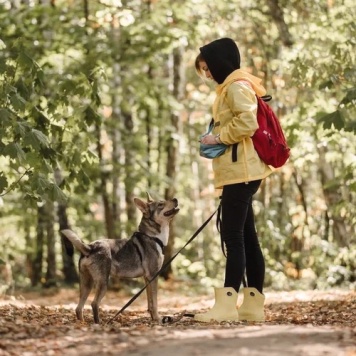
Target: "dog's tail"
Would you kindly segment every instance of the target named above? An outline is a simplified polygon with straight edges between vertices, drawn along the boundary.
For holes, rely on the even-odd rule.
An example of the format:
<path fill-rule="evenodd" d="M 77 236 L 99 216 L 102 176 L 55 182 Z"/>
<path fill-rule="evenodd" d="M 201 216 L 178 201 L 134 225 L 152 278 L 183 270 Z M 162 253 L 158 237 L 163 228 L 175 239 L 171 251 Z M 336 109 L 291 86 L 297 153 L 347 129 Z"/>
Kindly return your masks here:
<path fill-rule="evenodd" d="M 75 248 L 81 252 L 84 256 L 88 256 L 90 254 L 91 250 L 90 246 L 82 242 L 80 238 L 71 230 L 67 229 L 61 230 L 61 232 L 71 241 Z"/>

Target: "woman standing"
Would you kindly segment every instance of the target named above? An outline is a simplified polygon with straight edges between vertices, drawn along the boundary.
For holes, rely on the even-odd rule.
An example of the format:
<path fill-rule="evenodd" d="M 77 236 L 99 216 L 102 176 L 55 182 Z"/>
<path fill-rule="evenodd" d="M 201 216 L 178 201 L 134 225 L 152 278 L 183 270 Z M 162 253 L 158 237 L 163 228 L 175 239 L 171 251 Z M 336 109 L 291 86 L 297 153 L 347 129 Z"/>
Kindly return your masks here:
<path fill-rule="evenodd" d="M 212 309 L 205 313 L 195 315 L 194 319 L 202 322 L 232 320 L 264 321 L 264 303 L 263 286 L 265 270 L 264 259 L 256 232 L 252 202 L 252 198 L 259 188 L 262 180 L 273 172 L 273 168 L 265 164 L 259 157 L 253 146 L 252 137 L 258 127 L 257 118 L 257 102 L 256 95 L 263 96 L 266 92 L 259 79 L 240 68 L 240 54 L 236 44 L 231 38 L 221 38 L 201 47 L 195 62 L 196 71 L 201 75 L 205 74 L 206 78 L 214 80 L 217 84 L 216 91 L 217 95 L 213 107 L 214 128 L 211 134 L 205 136 L 201 139 L 201 143 L 214 145 L 222 142 L 229 146 L 223 155 L 213 159 L 214 183 L 216 189 L 222 189 L 221 203 L 222 213 L 221 236 L 226 248 L 227 257 L 226 262 L 224 288 L 215 288 L 215 304 Z M 238 292 L 246 270 L 248 288 L 244 288 L 244 300 L 238 312 L 236 308 Z"/>

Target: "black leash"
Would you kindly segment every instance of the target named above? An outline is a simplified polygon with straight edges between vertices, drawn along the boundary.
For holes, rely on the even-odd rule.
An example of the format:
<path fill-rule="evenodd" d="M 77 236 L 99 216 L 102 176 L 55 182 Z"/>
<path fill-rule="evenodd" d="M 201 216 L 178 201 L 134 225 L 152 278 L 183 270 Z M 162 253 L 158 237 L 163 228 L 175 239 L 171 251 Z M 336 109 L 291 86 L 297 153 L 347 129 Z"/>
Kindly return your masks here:
<path fill-rule="evenodd" d="M 177 256 L 188 244 L 192 242 L 195 237 L 201 232 L 210 221 L 217 212 L 219 210 L 220 204 L 219 207 L 212 214 L 203 224 L 193 235 L 180 250 L 167 261 L 161 268 L 144 287 L 129 300 L 115 315 L 115 316 L 110 319 L 109 320 L 106 324 L 108 324 L 115 320 L 119 314 L 120 314 L 139 297 L 145 289 L 149 286 L 151 282 L 157 278 L 168 266 Z"/>

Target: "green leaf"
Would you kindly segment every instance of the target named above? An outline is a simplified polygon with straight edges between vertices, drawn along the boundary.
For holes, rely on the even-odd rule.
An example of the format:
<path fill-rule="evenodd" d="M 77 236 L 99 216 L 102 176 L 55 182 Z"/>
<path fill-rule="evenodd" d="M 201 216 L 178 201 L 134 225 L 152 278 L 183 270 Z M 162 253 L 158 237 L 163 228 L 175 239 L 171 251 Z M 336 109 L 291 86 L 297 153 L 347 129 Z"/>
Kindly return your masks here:
<path fill-rule="evenodd" d="M 100 115 L 90 106 L 88 106 L 85 111 L 85 121 L 89 126 L 95 123 L 100 123 L 100 119 L 101 119 Z"/>
<path fill-rule="evenodd" d="M 76 151 L 72 154 L 71 159 L 71 164 L 75 166 L 80 166 L 81 164 L 81 152 L 77 151 Z"/>
<path fill-rule="evenodd" d="M 36 167 L 41 161 L 41 159 L 39 157 L 38 152 L 32 151 L 26 153 L 26 163 L 31 167 Z"/>
<path fill-rule="evenodd" d="M 356 120 L 354 120 L 350 122 L 345 125 L 345 131 L 352 132 L 356 134 Z"/>
<path fill-rule="evenodd" d="M 354 183 L 349 184 L 348 188 L 349 186 L 349 188 L 352 192 L 356 192 L 356 182 L 352 182 Z"/>
<path fill-rule="evenodd" d="M 330 88 L 334 85 L 332 80 L 328 80 L 323 82 L 319 85 L 319 90 L 325 89 L 326 88 Z"/>
<path fill-rule="evenodd" d="M 49 145 L 49 142 L 47 136 L 42 133 L 41 131 L 34 129 L 32 131 L 34 135 L 40 144 L 46 147 L 50 146 Z"/>
<path fill-rule="evenodd" d="M 67 201 L 67 197 L 57 185 L 52 183 L 50 185 L 48 189 L 48 195 L 52 201 L 62 202 L 66 202 Z"/>
<path fill-rule="evenodd" d="M 51 147 L 42 147 L 40 153 L 43 158 L 47 160 L 47 159 L 51 161 L 52 160 L 56 159 L 56 158 L 59 154 L 59 152 L 58 152 Z"/>
<path fill-rule="evenodd" d="M 346 95 L 342 100 L 340 103 L 340 105 L 342 104 L 347 105 L 353 103 L 355 104 L 356 102 L 356 88 L 349 89 Z"/>
<path fill-rule="evenodd" d="M 0 172 L 0 193 L 4 191 L 8 186 L 8 182 L 6 177 L 4 176 L 2 172 Z"/>
<path fill-rule="evenodd" d="M 2 125 L 4 121 L 8 123 L 11 118 L 11 113 L 8 109 L 4 108 L 0 108 L 0 118 Z"/>
<path fill-rule="evenodd" d="M 1 58 L 0 61 L 0 73 L 5 73 L 7 70 L 8 69 L 6 64 L 6 60 L 3 58 Z"/>
<path fill-rule="evenodd" d="M 90 185 L 90 179 L 86 173 L 85 174 L 84 170 L 80 169 L 78 172 L 73 174 L 71 178 L 76 179 L 79 184 L 76 186 L 75 191 L 77 194 L 81 194 L 85 193 Z"/>
<path fill-rule="evenodd" d="M 20 121 L 18 121 L 14 127 L 14 131 L 15 133 L 20 135 L 21 137 L 25 137 L 27 132 L 29 131 L 30 127 L 30 125 L 28 123 Z"/>
<path fill-rule="evenodd" d="M 27 103 L 25 99 L 20 95 L 16 93 L 16 94 L 11 96 L 10 99 L 10 101 L 12 105 L 15 110 L 24 111 L 25 109 L 26 103 Z"/>
<path fill-rule="evenodd" d="M 12 142 L 10 143 L 4 147 L 3 153 L 6 157 L 7 154 L 10 158 L 14 159 L 18 159 L 21 164 L 22 164 L 25 162 L 26 158 L 26 156 L 22 148 L 18 143 Z"/>
<path fill-rule="evenodd" d="M 44 86 L 45 80 L 45 74 L 43 70 L 41 69 L 43 68 L 38 68 L 36 73 L 37 75 L 37 77 L 35 79 L 36 84 L 40 86 Z"/>
<path fill-rule="evenodd" d="M 24 139 L 24 144 L 32 146 L 35 150 L 39 150 L 42 146 L 47 147 L 49 147 L 49 143 L 47 138 L 41 131 L 34 129 L 31 130 L 31 131 L 27 133 Z"/>
<path fill-rule="evenodd" d="M 34 64 L 33 59 L 26 54 L 25 52 L 21 51 L 17 59 L 19 64 L 24 67 L 27 68 L 32 68 Z"/>
<path fill-rule="evenodd" d="M 27 100 L 30 99 L 31 91 L 26 82 L 26 78 L 21 78 L 17 81 L 16 86 L 18 94 L 22 97 Z"/>
<path fill-rule="evenodd" d="M 32 190 L 37 192 L 38 194 L 43 195 L 44 195 L 49 187 L 50 184 L 48 180 L 42 176 L 40 175 L 33 175 L 31 178 L 31 186 Z"/>
<path fill-rule="evenodd" d="M 318 119 L 319 123 L 322 123 L 324 128 L 327 129 L 334 127 L 338 130 L 344 129 L 345 125 L 345 120 L 343 115 L 341 111 L 337 110 L 334 112 L 326 115 Z"/>

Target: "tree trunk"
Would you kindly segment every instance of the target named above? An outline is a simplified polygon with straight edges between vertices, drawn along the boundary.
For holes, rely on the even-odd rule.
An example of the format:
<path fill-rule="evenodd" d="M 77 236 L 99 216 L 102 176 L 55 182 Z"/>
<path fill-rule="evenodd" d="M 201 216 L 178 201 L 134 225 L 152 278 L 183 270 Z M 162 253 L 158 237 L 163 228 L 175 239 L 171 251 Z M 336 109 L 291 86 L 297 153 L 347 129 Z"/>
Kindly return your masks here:
<path fill-rule="evenodd" d="M 109 196 L 107 189 L 108 179 L 108 173 L 105 171 L 103 159 L 101 139 L 101 130 L 100 125 L 96 124 L 97 146 L 97 151 L 99 159 L 100 173 L 100 191 L 102 198 L 104 211 L 104 215 L 106 230 L 106 234 L 107 238 L 111 239 L 115 238 L 114 224 L 112 211 Z"/>
<path fill-rule="evenodd" d="M 25 221 L 24 230 L 26 245 L 26 254 L 25 258 L 26 270 L 26 274 L 30 279 L 32 287 L 33 285 L 34 287 L 34 267 L 33 248 L 33 244 L 31 240 L 30 228 L 30 224 L 26 219 Z"/>
<path fill-rule="evenodd" d="M 332 222 L 332 231 L 334 240 L 338 243 L 338 245 L 343 247 L 348 246 L 350 241 L 348 236 L 352 236 L 350 229 L 345 222 L 344 218 L 341 217 L 336 211 L 336 207 L 343 199 L 340 185 L 333 184 L 328 186 L 327 183 L 335 180 L 335 176 L 334 169 L 330 163 L 325 158 L 327 151 L 327 147 L 318 147 L 319 157 L 319 172 L 321 176 L 322 187 L 325 199 L 328 209 L 327 217 L 329 217 Z"/>
<path fill-rule="evenodd" d="M 179 123 L 179 113 L 172 113 L 171 118 L 171 125 L 174 131 L 177 135 L 173 135 L 170 133 L 167 143 L 167 153 L 166 176 L 170 183 L 165 190 L 165 199 L 171 199 L 175 197 L 176 191 L 176 182 L 177 174 L 176 167 L 177 169 L 178 147 L 179 143 L 176 138 L 179 133 L 181 131 Z M 185 82 L 183 60 L 184 49 L 182 45 L 174 50 L 173 57 L 173 94 L 179 103 L 184 98 L 184 86 Z M 168 244 L 165 253 L 165 262 L 171 258 L 173 249 L 175 232 L 174 223 L 172 223 L 170 227 L 170 234 Z M 165 279 L 169 279 L 172 272 L 172 268 L 170 264 L 162 273 L 162 275 Z"/>
<path fill-rule="evenodd" d="M 127 219 L 128 223 L 127 228 L 128 230 L 137 229 L 137 225 L 136 221 L 137 211 L 135 206 L 133 202 L 133 193 L 135 186 L 136 182 L 133 178 L 134 172 L 135 174 L 134 165 L 135 161 L 134 152 L 131 148 L 132 143 L 126 139 L 122 141 L 124 141 L 125 153 L 125 167 L 126 171 L 125 180 L 125 187 L 126 189 L 125 196 L 127 215 Z M 125 129 L 125 137 L 133 137 L 133 128 L 132 113 L 123 110 L 123 114 Z"/>
<path fill-rule="evenodd" d="M 288 47 L 292 46 L 294 42 L 291 35 L 289 31 L 288 25 L 286 23 L 284 19 L 283 9 L 280 5 L 278 0 L 267 0 L 267 3 L 270 9 L 270 14 L 276 25 L 279 33 L 280 38 L 283 44 L 284 45 Z"/>
<path fill-rule="evenodd" d="M 77 271 L 75 267 L 74 258 L 74 250 L 73 246 L 67 238 L 60 232 L 61 240 L 61 245 L 62 261 L 63 265 L 62 270 L 64 278 L 64 283 L 69 284 L 67 285 L 72 285 L 78 282 L 79 280 Z M 66 205 L 60 203 L 58 206 L 57 215 L 58 213 L 59 231 L 65 229 L 69 229 L 71 228 L 68 222 L 67 212 L 66 209 Z"/>
<path fill-rule="evenodd" d="M 113 149 L 112 160 L 113 167 L 112 176 L 112 205 L 112 214 L 114 230 L 114 238 L 122 238 L 122 229 L 120 223 L 121 210 L 120 205 L 120 180 L 121 176 L 120 159 L 122 148 L 120 144 L 121 138 L 122 136 L 117 126 L 118 125 L 113 125 L 112 140 Z M 112 117 L 113 121 L 119 121 L 119 117 L 114 109 Z M 115 100 L 113 97 L 113 103 Z"/>
<path fill-rule="evenodd" d="M 61 242 L 61 247 L 62 261 L 63 265 L 62 270 L 64 278 L 64 283 L 71 285 L 77 283 L 79 279 L 75 266 L 74 261 L 74 248 L 71 242 L 60 232 Z M 68 221 L 67 212 L 67 205 L 59 201 L 58 205 L 57 212 L 59 227 L 59 232 L 64 229 L 69 229 L 71 228 Z M 56 168 L 55 173 L 55 180 L 58 187 L 62 181 L 62 175 L 60 170 Z"/>
<path fill-rule="evenodd" d="M 113 187 L 112 194 L 112 212 L 115 238 L 123 238 L 123 229 L 120 223 L 121 212 L 121 206 L 120 202 L 124 200 L 123 198 L 125 186 L 122 183 L 121 186 L 123 169 L 122 168 L 124 152 L 123 142 L 122 144 L 123 136 L 122 132 L 123 128 L 121 106 L 121 98 L 114 91 L 111 96 L 112 108 L 112 113 L 111 118 L 112 122 L 110 126 L 111 128 L 112 143 L 113 147 L 112 152 L 112 165 L 113 163 L 112 180 Z M 122 49 L 121 27 L 114 22 L 111 23 L 111 43 L 113 50 L 113 60 L 112 69 L 113 73 L 112 80 L 112 84 L 114 88 L 120 88 L 122 85 L 122 70 L 120 60 L 123 52 Z"/>
<path fill-rule="evenodd" d="M 57 285 L 57 273 L 56 258 L 55 243 L 54 222 L 54 206 L 53 202 L 49 201 L 45 203 L 46 217 L 46 224 L 47 246 L 47 265 L 46 278 L 45 287 L 51 287 Z"/>
<path fill-rule="evenodd" d="M 38 207 L 37 211 L 38 215 L 37 220 L 37 230 L 35 247 L 34 258 L 32 264 L 32 277 L 31 282 L 32 286 L 36 286 L 41 283 L 42 278 L 43 256 L 44 245 L 45 229 L 45 225 L 46 221 L 45 216 L 45 206 L 43 205 Z"/>

